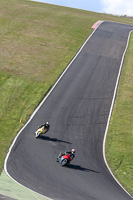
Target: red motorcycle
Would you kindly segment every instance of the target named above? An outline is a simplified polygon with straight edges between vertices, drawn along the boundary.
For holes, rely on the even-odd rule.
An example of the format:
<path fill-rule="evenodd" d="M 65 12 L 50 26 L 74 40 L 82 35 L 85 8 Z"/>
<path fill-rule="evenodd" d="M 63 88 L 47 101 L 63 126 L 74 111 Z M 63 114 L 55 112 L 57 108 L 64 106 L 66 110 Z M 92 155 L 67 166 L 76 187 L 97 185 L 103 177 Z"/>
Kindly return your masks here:
<path fill-rule="evenodd" d="M 57 162 L 58 162 L 63 166 L 64 166 L 70 163 L 74 157 L 74 155 L 69 153 L 70 154 L 64 154 L 64 155 L 61 153 L 60 153 L 57 158 Z"/>

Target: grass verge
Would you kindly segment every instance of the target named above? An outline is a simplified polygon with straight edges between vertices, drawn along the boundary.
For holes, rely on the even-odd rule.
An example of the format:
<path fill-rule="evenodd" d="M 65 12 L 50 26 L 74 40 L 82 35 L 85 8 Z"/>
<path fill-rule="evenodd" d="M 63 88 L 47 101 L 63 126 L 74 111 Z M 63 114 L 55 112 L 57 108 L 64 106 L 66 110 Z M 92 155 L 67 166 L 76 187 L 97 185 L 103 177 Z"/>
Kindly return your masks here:
<path fill-rule="evenodd" d="M 128 49 L 125 58 L 124 67 L 123 67 L 118 90 L 116 99 L 113 111 L 107 136 L 106 145 L 106 151 L 107 161 L 112 171 L 115 176 L 128 192 L 133 195 L 133 55 L 132 57 L 133 49 L 133 32 L 132 32 Z"/>

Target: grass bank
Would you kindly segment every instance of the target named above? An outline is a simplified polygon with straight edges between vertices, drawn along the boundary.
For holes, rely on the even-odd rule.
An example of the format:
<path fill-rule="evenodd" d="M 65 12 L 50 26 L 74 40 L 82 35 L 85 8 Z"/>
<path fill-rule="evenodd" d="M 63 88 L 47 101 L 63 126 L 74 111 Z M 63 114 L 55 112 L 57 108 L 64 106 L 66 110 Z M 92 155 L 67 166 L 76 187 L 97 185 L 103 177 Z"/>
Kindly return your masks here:
<path fill-rule="evenodd" d="M 46 93 L 52 86 L 62 72 L 92 31 L 91 26 L 98 20 L 102 20 L 113 21 L 133 25 L 133 20 L 127 18 L 91 12 L 75 9 L 33 2 L 26 0 L 0 0 L 0 35 L 1 33 L 0 42 L 0 173 L 2 170 L 5 157 L 12 142 L 17 133 L 27 120 Z M 125 164 L 126 170 L 130 170 L 132 168 L 128 168 Z M 19 122 L 22 115 L 22 123 Z M 127 186 L 130 182 L 126 182 Z M 125 78 L 128 75 L 124 74 Z M 130 44 L 133 44 L 132 40 Z M 111 145 L 109 142 L 109 148 Z"/>
<path fill-rule="evenodd" d="M 106 154 L 108 163 L 114 175 L 127 190 L 127 191 L 133 195 L 133 55 L 132 57 L 133 51 L 133 32 L 132 32 L 128 49 L 126 55 L 124 64 L 124 68 L 123 68 L 117 95 L 112 115 L 108 132 L 107 136 L 106 147 Z"/>

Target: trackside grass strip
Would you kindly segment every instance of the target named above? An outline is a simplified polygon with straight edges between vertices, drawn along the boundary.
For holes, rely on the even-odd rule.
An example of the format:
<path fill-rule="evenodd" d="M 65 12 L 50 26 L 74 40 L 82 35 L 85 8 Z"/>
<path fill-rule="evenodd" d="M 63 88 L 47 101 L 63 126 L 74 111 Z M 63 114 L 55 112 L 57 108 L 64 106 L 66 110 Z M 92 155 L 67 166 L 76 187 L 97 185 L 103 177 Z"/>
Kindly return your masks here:
<path fill-rule="evenodd" d="M 122 73 L 120 78 L 120 82 L 116 99 L 112 115 L 108 132 L 107 136 L 106 147 L 106 154 L 108 163 L 113 173 L 119 181 L 127 190 L 128 191 L 133 195 L 133 55 L 133 32 L 132 32 L 128 49 L 125 58 L 124 66 L 122 70 Z"/>
<path fill-rule="evenodd" d="M 133 19 L 104 14 L 57 6 L 25 0 L 0 0 L 0 173 L 2 170 L 5 157 L 12 142 L 17 133 L 27 121 L 35 109 L 41 101 L 49 89 L 51 88 L 62 72 L 91 33 L 94 30 L 90 27 L 98 20 L 109 21 L 113 21 L 133 25 Z M 107 156 L 111 160 L 108 161 L 110 165 L 114 170 L 116 175 L 129 192 L 133 194 L 131 179 L 132 174 L 132 144 L 133 130 L 131 120 L 133 119 L 132 114 L 127 111 L 122 109 L 127 107 L 131 112 L 132 104 L 131 98 L 133 98 L 131 84 L 129 84 L 133 79 L 129 77 L 133 74 L 131 70 L 132 66 L 133 39 L 131 37 L 130 44 L 130 50 L 128 50 L 126 57 L 126 68 L 125 65 L 122 72 L 123 80 L 129 79 L 124 85 L 121 93 L 118 93 L 119 98 L 113 111 L 118 114 L 112 117 L 111 126 L 108 136 L 114 139 L 109 140 L 111 139 L 107 138 Z M 124 119 L 119 125 L 113 123 L 113 119 L 120 121 L 119 120 L 118 110 Z M 128 98 L 121 104 L 124 97 L 120 98 L 122 94 Z M 112 166 L 109 162 L 113 161 L 116 165 Z M 22 116 L 22 123 L 20 123 L 20 119 Z M 119 85 L 123 84 L 122 79 Z M 117 146 L 121 151 L 116 150 Z M 125 124 L 123 129 L 121 124 Z M 121 136 L 126 135 L 126 139 Z M 116 125 L 119 129 L 115 129 Z M 124 148 L 125 144 L 128 146 Z"/>

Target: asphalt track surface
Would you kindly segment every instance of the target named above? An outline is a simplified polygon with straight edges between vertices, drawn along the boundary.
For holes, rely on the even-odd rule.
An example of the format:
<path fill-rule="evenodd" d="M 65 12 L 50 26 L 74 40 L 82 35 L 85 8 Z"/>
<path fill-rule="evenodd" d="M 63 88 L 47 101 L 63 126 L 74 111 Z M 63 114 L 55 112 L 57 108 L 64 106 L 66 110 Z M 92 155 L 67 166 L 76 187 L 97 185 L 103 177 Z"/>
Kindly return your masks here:
<path fill-rule="evenodd" d="M 15 200 L 15 199 L 5 196 L 0 194 L 0 200 Z"/>
<path fill-rule="evenodd" d="M 7 160 L 7 171 L 15 180 L 27 187 L 41 194 L 53 199 L 64 200 L 130 200 L 132 199 L 118 184 L 112 177 L 105 164 L 103 157 L 103 141 L 108 117 L 110 109 L 116 82 L 123 54 L 125 50 L 129 33 L 133 28 L 132 26 L 110 22 L 103 22 L 90 38 L 82 50 L 68 69 L 60 81 L 30 122 L 19 136 Z M 76 156 L 75 158 L 68 167 L 62 167 L 55 161 L 60 151 L 68 150 L 75 147 L 76 151 Z M 46 121 L 50 121 L 51 127 L 49 133 L 40 139 L 36 139 L 34 135 L 37 126 Z"/>

